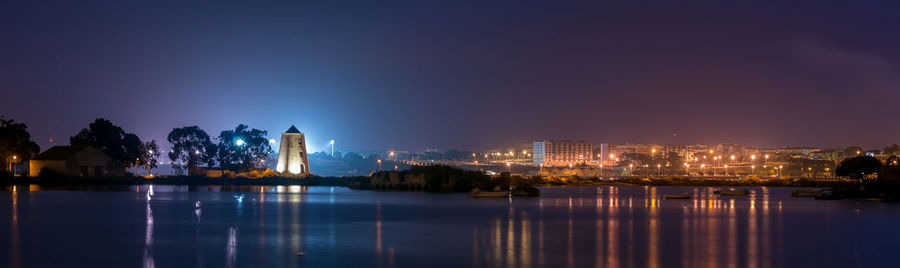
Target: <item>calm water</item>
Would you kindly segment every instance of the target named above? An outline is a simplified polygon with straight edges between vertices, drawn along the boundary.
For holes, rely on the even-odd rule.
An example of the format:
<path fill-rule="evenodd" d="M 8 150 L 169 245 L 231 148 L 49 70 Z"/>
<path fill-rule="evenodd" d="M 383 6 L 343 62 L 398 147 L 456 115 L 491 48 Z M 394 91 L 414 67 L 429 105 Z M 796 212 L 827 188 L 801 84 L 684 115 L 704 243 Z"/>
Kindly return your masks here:
<path fill-rule="evenodd" d="M 885 267 L 900 264 L 900 228 L 900 205 L 859 201 L 824 201 L 789 197 L 790 188 L 750 188 L 754 194 L 748 197 L 721 197 L 712 195 L 713 187 L 570 187 L 542 188 L 542 198 L 473 200 L 466 194 L 440 194 L 356 191 L 338 187 L 215 187 L 153 186 L 153 195 L 148 199 L 148 185 L 102 191 L 62 191 L 20 186 L 0 193 L 0 244 L 0 267 L 256 267 L 289 266 L 337 267 L 673 267 Z M 664 200 L 663 193 L 695 193 L 694 200 Z"/>

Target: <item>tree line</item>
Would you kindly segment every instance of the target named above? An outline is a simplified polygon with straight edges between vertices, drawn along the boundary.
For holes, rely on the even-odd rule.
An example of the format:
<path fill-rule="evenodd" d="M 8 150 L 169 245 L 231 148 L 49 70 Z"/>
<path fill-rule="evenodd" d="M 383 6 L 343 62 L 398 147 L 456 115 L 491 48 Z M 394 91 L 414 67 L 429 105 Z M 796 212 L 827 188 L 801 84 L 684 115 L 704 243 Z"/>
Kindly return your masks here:
<path fill-rule="evenodd" d="M 273 154 L 273 149 L 267 136 L 268 132 L 240 124 L 233 129 L 221 131 L 215 139 L 197 126 L 187 126 L 173 129 L 167 136 L 167 141 L 172 144 L 172 149 L 165 155 L 173 162 L 173 167 L 177 173 L 185 174 L 190 170 L 201 166 L 212 167 L 218 166 L 223 169 L 241 172 L 264 169 L 268 160 Z M 135 134 L 126 131 L 105 118 L 98 118 L 69 138 L 70 145 L 89 145 L 104 153 L 126 169 L 136 167 L 144 168 L 148 175 L 158 166 L 162 153 L 156 140 L 143 141 Z M 25 124 L 16 122 L 12 119 L 0 119 L 0 164 L 9 165 L 15 155 L 15 162 L 19 163 L 32 159 L 40 153 L 40 147 L 32 140 Z"/>

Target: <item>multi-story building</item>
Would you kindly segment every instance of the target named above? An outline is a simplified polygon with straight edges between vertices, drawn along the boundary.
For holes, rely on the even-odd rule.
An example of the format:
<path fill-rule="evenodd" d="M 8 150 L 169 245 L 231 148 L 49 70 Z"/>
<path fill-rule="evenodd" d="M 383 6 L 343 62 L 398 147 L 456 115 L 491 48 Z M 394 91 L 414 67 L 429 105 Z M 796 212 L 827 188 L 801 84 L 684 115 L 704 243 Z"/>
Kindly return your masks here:
<path fill-rule="evenodd" d="M 555 166 L 564 166 L 582 164 L 589 164 L 593 159 L 593 148 L 592 144 L 586 141 L 534 141 L 532 151 L 533 161 L 535 165 L 541 165 L 550 167 Z"/>
<path fill-rule="evenodd" d="M 680 156 L 686 161 L 690 162 L 695 158 L 695 154 L 707 151 L 710 146 L 699 144 L 673 144 L 671 145 L 663 145 L 662 148 L 663 153 L 667 154 L 670 153 L 674 153 Z"/>
<path fill-rule="evenodd" d="M 809 156 L 810 154 L 819 150 L 818 148 L 806 147 L 783 147 L 775 150 L 779 154 L 789 155 L 792 158 L 804 158 Z"/>
<path fill-rule="evenodd" d="M 632 153 L 647 154 L 647 155 L 651 154 L 651 149 L 652 145 L 644 144 L 637 144 L 628 143 L 624 144 L 617 144 L 614 149 L 616 157 L 624 153 Z"/>

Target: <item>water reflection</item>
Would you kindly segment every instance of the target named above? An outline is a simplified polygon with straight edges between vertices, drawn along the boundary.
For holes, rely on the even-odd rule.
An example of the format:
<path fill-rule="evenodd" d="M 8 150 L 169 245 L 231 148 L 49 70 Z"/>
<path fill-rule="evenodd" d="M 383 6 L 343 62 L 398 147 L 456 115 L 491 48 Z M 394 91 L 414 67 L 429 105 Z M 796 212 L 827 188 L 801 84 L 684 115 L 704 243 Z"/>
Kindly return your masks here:
<path fill-rule="evenodd" d="M 780 252 L 802 246 L 815 248 L 805 252 L 822 252 L 811 237 L 797 236 L 798 230 L 814 229 L 816 234 L 830 230 L 820 225 L 797 225 L 816 213 L 820 215 L 816 220 L 836 220 L 821 214 L 858 208 L 841 203 L 789 198 L 789 189 L 751 187 L 750 196 L 721 196 L 714 194 L 716 187 L 575 187 L 543 188 L 542 198 L 518 198 L 497 200 L 471 199 L 465 195 L 352 191 L 338 188 L 293 186 L 215 187 L 169 187 L 161 185 L 130 186 L 118 197 L 128 202 L 126 211 L 120 206 L 106 206 L 110 193 L 87 195 L 76 192 L 74 196 L 96 198 L 78 205 L 93 217 L 107 217 L 113 221 L 130 217 L 127 232 L 132 239 L 104 239 L 112 245 L 93 245 L 129 258 L 132 267 L 143 252 L 143 267 L 165 266 L 190 267 L 195 258 L 197 267 L 224 267 L 247 266 L 350 266 L 373 263 L 379 267 L 463 266 L 492 267 L 761 267 L 792 266 Z M 31 199 L 41 194 L 22 193 L 23 188 L 9 188 L 11 199 L 11 232 L 8 267 L 31 266 L 29 243 L 20 244 L 29 226 L 49 217 L 33 217 L 48 208 L 35 208 Z M 666 200 L 665 193 L 694 193 L 691 200 Z M 74 193 L 50 192 L 45 200 L 55 200 Z M 72 234 L 35 227 L 56 236 Z M 247 203 L 242 206 L 234 198 L 241 195 Z M 138 241 L 145 243 L 115 244 L 121 241 Z M 92 210 L 101 203 L 106 209 Z M 785 211 L 803 211 L 792 215 Z M 146 224 L 141 233 L 141 220 Z"/>
<path fill-rule="evenodd" d="M 143 255 L 143 268 L 151 268 L 155 267 L 155 263 L 152 250 L 153 240 L 153 233 L 154 227 L 153 214 L 152 209 L 150 203 L 153 193 L 153 189 L 152 184 L 146 193 L 146 222 L 145 239 Z"/>
<path fill-rule="evenodd" d="M 20 256 L 19 226 L 18 207 L 18 186 L 13 185 L 11 191 L 12 216 L 11 221 L 10 253 L 10 267 L 21 267 Z"/>
<path fill-rule="evenodd" d="M 780 221 L 768 218 L 773 214 L 770 188 L 753 189 L 750 196 L 720 196 L 714 193 L 719 188 L 707 187 L 691 189 L 695 197 L 690 200 L 664 200 L 662 193 L 679 193 L 677 189 L 653 187 L 632 188 L 624 195 L 620 187 L 593 188 L 591 197 L 570 195 L 560 196 L 546 196 L 537 201 L 529 201 L 535 205 L 530 207 L 525 199 L 515 200 L 502 217 L 494 218 L 488 226 L 488 239 L 484 240 L 476 227 L 472 232 L 473 261 L 491 266 L 527 267 L 532 265 L 578 267 L 588 266 L 605 267 L 639 266 L 648 267 L 661 267 L 665 263 L 678 263 L 682 266 L 699 267 L 768 267 L 772 266 L 773 226 L 780 226 Z M 561 217 L 563 221 L 553 221 L 548 227 L 545 220 Z M 593 234 L 589 244 L 584 243 L 585 234 Z M 672 252 L 675 249 L 677 253 L 664 256 L 663 251 Z M 784 202 L 779 201 L 777 211 L 781 211 Z M 531 222 L 537 223 L 537 230 L 532 230 Z M 590 225 L 580 224 L 586 220 L 592 220 Z M 554 237 L 547 240 L 546 230 Z M 480 241 L 485 241 L 488 247 L 482 247 Z M 661 211 L 670 211 L 664 217 Z M 566 214 L 558 214 L 561 209 Z"/>
<path fill-rule="evenodd" d="M 226 257 L 226 267 L 234 267 L 237 257 L 237 228 L 233 227 L 230 227 L 227 233 Z"/>

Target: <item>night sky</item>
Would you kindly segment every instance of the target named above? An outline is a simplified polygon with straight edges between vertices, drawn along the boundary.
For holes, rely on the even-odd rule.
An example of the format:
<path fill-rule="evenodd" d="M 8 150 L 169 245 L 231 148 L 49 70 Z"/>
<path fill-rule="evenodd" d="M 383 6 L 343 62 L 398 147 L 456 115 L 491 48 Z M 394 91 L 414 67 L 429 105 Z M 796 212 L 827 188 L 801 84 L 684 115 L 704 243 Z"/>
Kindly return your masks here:
<path fill-rule="evenodd" d="M 339 149 L 356 150 L 395 148 L 416 151 L 427 147 L 481 149 L 543 139 L 584 139 L 594 142 L 672 143 L 672 132 L 678 130 L 678 143 L 741 143 L 756 146 L 862 146 L 873 149 L 900 142 L 897 105 L 900 100 L 900 1 L 590 1 L 586 2 L 539 1 L 243 1 L 232 3 L 221 1 L 12 1 L 0 2 L 0 114 L 27 123 L 35 140 L 46 150 L 51 135 L 59 145 L 97 117 L 105 117 L 145 140 L 163 141 L 171 128 L 197 124 L 213 136 L 240 123 L 266 130 L 275 138 L 293 124 L 306 133 L 312 150 L 326 150 L 328 139 L 336 139 Z"/>

